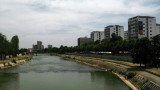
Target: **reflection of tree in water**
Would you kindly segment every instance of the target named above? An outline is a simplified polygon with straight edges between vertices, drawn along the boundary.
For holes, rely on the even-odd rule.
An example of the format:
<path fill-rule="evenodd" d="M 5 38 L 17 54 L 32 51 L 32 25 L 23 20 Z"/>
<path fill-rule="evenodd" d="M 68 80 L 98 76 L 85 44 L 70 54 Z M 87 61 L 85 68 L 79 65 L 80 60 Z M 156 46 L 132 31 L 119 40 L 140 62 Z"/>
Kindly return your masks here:
<path fill-rule="evenodd" d="M 96 72 L 91 72 L 91 78 L 93 82 L 97 82 L 97 81 L 101 83 L 105 83 L 106 87 L 107 88 L 111 88 L 109 89 L 116 90 L 114 89 L 119 90 L 123 90 L 124 87 L 124 90 L 126 86 L 127 87 L 119 78 L 110 72 L 104 72 L 98 71 Z"/>
<path fill-rule="evenodd" d="M 19 74 L 17 73 L 0 73 L 0 90 L 18 90 L 19 84 Z"/>

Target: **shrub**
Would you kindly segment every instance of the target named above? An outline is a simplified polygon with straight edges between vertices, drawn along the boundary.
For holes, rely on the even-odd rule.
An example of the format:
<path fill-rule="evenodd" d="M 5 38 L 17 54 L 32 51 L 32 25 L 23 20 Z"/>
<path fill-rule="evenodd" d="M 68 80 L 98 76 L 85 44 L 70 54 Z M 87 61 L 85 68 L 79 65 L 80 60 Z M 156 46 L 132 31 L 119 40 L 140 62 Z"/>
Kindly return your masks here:
<path fill-rule="evenodd" d="M 14 59 L 10 62 L 15 63 L 16 63 L 16 60 Z"/>
<path fill-rule="evenodd" d="M 8 65 L 8 66 L 12 66 L 9 62 Z"/>
<path fill-rule="evenodd" d="M 127 77 L 128 79 L 133 78 L 136 74 L 136 72 L 129 72 L 127 75 Z"/>
<path fill-rule="evenodd" d="M 124 75 L 126 75 L 126 72 L 121 72 L 123 71 L 119 72 L 119 74 Z"/>
<path fill-rule="evenodd" d="M 4 61 L 3 63 L 4 67 L 6 63 Z"/>

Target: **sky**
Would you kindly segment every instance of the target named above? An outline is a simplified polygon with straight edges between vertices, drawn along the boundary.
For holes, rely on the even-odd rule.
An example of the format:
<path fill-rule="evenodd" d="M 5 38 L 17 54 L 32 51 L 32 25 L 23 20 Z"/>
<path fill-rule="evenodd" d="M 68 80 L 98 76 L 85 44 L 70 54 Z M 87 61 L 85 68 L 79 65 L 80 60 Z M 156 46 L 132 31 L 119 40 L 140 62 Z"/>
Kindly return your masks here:
<path fill-rule="evenodd" d="M 160 0 L 0 0 L 0 33 L 6 35 L 7 39 L 10 40 L 14 35 L 18 35 L 19 39 L 19 47 L 22 48 L 32 48 L 32 45 L 37 43 L 37 40 L 42 41 L 44 46 L 47 47 L 49 44 L 54 46 L 55 47 L 59 47 L 60 45 L 69 46 L 76 46 L 77 44 L 77 38 L 86 36 L 90 37 L 90 32 L 95 31 L 104 31 L 104 27 L 108 26 L 109 25 L 120 25 L 124 26 L 124 29 L 127 30 L 128 26 L 128 18 L 130 18 L 138 15 L 145 16 L 152 16 L 156 17 L 157 21 L 157 23 L 160 23 Z"/>

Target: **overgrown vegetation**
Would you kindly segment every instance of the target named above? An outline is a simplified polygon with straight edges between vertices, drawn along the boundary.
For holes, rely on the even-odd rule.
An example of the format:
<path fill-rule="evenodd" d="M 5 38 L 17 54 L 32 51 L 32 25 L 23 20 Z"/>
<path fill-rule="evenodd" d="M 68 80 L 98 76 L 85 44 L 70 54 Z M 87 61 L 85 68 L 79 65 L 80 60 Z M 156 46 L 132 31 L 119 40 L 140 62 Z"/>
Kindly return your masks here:
<path fill-rule="evenodd" d="M 13 63 L 16 63 L 16 60 L 14 59 L 10 61 Z"/>
<path fill-rule="evenodd" d="M 129 72 L 127 75 L 128 80 L 129 79 L 133 78 L 136 74 L 136 72 Z"/>

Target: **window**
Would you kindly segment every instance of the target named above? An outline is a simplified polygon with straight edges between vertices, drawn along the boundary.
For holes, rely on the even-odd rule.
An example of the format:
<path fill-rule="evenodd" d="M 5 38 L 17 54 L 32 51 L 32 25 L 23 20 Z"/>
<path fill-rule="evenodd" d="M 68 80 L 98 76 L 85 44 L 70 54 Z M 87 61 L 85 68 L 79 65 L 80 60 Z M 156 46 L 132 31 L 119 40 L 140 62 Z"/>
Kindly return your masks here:
<path fill-rule="evenodd" d="M 152 29 L 152 27 L 149 28 Z"/>

